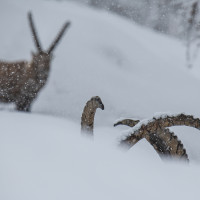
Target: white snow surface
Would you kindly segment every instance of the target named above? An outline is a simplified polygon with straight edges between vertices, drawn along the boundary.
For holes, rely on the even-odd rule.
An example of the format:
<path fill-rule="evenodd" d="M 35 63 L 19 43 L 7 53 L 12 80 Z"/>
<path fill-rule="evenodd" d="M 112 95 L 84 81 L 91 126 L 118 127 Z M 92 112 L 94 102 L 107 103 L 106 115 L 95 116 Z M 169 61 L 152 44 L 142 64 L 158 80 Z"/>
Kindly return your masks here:
<path fill-rule="evenodd" d="M 80 136 L 80 127 L 75 123 L 62 119 L 33 114 L 20 114 L 13 112 L 2 112 L 0 116 L 1 120 L 0 149 L 0 157 L 1 161 L 0 170 L 0 199 L 19 200 L 41 200 L 46 199 L 50 200 L 61 199 L 118 199 L 169 199 L 175 196 L 184 199 L 198 199 L 199 195 L 200 174 L 199 170 L 199 166 L 194 164 L 186 165 L 179 163 L 168 163 L 161 161 L 156 152 L 143 140 L 128 152 L 120 151 L 115 145 L 111 145 L 101 140 L 96 140 L 92 141 Z"/>
<path fill-rule="evenodd" d="M 199 199 L 200 173 L 199 169 L 200 155 L 200 134 L 198 130 L 186 127 L 176 127 L 172 129 L 182 141 L 188 153 L 190 160 L 190 164 L 163 162 L 159 157 L 150 144 L 143 140 L 138 143 L 128 152 L 121 151 L 118 147 L 118 139 L 128 127 L 113 127 L 113 122 L 119 118 L 150 119 L 156 112 L 185 113 L 200 117 L 200 111 L 199 107 L 200 97 L 199 87 L 200 83 L 200 71 L 198 67 L 191 70 L 186 68 L 185 59 L 185 48 L 180 42 L 139 26 L 122 18 L 102 11 L 94 10 L 72 2 L 56 1 L 26 0 L 1 0 L 0 7 L 0 18 L 1 36 L 0 59 L 11 61 L 26 59 L 31 60 L 31 50 L 36 50 L 32 40 L 27 18 L 27 12 L 32 11 L 34 19 L 43 48 L 48 48 L 60 28 L 66 20 L 70 20 L 72 24 L 55 51 L 48 83 L 42 90 L 33 105 L 31 114 L 13 112 L 13 106 L 0 105 L 1 130 L 0 135 L 0 200 L 54 200 L 75 199 L 100 200 L 143 199 Z M 80 120 L 82 111 L 87 100 L 96 95 L 100 96 L 105 106 L 105 111 L 98 110 L 95 117 L 94 140 L 88 140 L 80 136 Z"/>

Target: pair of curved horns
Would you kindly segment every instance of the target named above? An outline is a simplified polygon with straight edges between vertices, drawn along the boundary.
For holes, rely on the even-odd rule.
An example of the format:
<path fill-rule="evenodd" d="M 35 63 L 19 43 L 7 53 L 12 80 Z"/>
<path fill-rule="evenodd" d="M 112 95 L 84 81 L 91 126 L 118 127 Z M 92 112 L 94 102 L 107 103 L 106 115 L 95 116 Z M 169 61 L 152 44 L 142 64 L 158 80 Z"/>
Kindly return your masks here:
<path fill-rule="evenodd" d="M 33 20 L 31 11 L 30 13 L 29 11 L 28 16 L 29 22 L 33 36 L 36 47 L 37 48 L 39 52 L 43 52 L 40 41 L 39 40 L 35 26 Z M 52 53 L 52 52 L 57 45 L 64 34 L 66 30 L 70 25 L 71 24 L 70 22 L 66 22 L 62 27 L 62 28 L 57 35 L 55 39 L 52 43 L 47 51 L 48 54 Z"/>
<path fill-rule="evenodd" d="M 175 134 L 165 127 L 168 127 L 178 125 L 184 125 L 194 127 L 198 129 L 199 129 L 200 125 L 200 123 L 199 119 L 196 119 L 192 116 L 181 114 L 180 115 L 174 116 L 167 116 L 158 118 L 158 119 L 154 118 L 147 123 L 148 124 L 143 124 L 130 135 L 125 138 L 125 139 L 121 141 L 120 145 L 126 145 L 126 147 L 130 148 L 134 145 L 140 140 L 144 138 L 150 143 L 161 157 L 166 156 L 164 157 L 169 156 L 173 157 L 182 158 L 188 161 L 188 156 L 184 147 L 182 143 Z M 126 125 L 130 127 L 134 127 L 135 125 L 139 123 L 139 120 L 124 119 L 114 124 L 114 126 L 121 125 Z"/>

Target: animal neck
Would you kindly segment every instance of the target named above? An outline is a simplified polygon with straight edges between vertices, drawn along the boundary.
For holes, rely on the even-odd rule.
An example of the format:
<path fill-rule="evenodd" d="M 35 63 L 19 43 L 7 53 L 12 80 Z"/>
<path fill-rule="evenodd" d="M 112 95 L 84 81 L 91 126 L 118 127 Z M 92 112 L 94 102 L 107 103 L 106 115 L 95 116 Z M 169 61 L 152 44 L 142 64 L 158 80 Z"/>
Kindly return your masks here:
<path fill-rule="evenodd" d="M 35 80 L 37 83 L 38 84 L 42 86 L 45 84 L 48 78 L 49 70 L 49 63 L 39 63 L 37 64 L 34 62 L 31 63 L 31 68 L 33 72 L 35 75 Z"/>
<path fill-rule="evenodd" d="M 83 111 L 81 119 L 81 133 L 89 135 L 93 135 L 94 119 L 97 107 L 96 109 L 92 103 L 92 102 L 88 101 Z"/>

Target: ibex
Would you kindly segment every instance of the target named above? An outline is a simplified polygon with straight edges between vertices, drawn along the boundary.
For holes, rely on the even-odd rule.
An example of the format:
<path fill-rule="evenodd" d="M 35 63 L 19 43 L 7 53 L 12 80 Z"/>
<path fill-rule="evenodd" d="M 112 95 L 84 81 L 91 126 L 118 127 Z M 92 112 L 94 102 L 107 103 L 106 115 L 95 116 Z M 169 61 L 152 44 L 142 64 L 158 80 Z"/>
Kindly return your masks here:
<path fill-rule="evenodd" d="M 146 138 L 147 140 L 154 148 L 162 158 L 168 156 L 168 157 L 172 157 L 184 159 L 188 161 L 188 156 L 185 149 L 183 145 L 176 135 L 168 129 L 166 127 L 176 126 L 177 125 L 183 125 L 190 126 L 195 128 L 200 129 L 200 121 L 198 118 L 196 119 L 189 115 L 179 114 L 180 115 L 170 116 L 166 116 L 158 118 L 154 118 L 147 123 L 143 124 L 141 122 L 141 125 L 133 131 L 134 132 L 121 141 L 120 145 L 125 145 L 129 148 L 136 144 L 137 142 L 143 138 Z M 132 127 L 139 123 L 139 120 L 137 120 L 126 119 L 120 121 L 115 124 L 114 125 L 114 126 L 121 125 L 126 125 Z"/>
<path fill-rule="evenodd" d="M 70 24 L 70 22 L 65 23 L 55 39 L 47 51 L 44 51 L 41 46 L 33 21 L 31 13 L 29 11 L 28 16 L 29 22 L 36 48 L 37 48 L 37 53 L 32 53 L 32 58 L 30 62 L 26 61 L 14 62 L 6 62 L 0 61 L 0 101 L 6 103 L 11 103 L 11 102 L 15 103 L 17 111 L 30 111 L 31 104 L 36 97 L 41 88 L 46 84 L 49 74 L 53 51 L 58 44 L 63 35 Z"/>
<path fill-rule="evenodd" d="M 94 97 L 92 97 L 86 104 L 83 111 L 81 119 L 81 133 L 89 136 L 93 136 L 94 119 L 95 113 L 96 113 L 96 109 L 99 108 L 103 110 L 104 110 L 104 106 L 100 98 L 101 97 L 96 96 Z"/>

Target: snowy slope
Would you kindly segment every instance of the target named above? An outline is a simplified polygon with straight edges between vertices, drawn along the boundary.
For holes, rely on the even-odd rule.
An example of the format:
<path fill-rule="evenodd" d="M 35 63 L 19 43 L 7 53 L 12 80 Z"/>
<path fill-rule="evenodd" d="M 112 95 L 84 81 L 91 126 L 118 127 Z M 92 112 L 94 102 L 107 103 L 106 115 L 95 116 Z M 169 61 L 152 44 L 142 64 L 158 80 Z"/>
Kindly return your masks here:
<path fill-rule="evenodd" d="M 63 2 L 57 3 L 53 1 L 44 1 L 36 3 L 31 1 L 21 3 L 3 0 L 1 4 L 0 17 L 6 20 L 1 20 L 1 41 L 0 58 L 8 60 L 30 59 L 30 51 L 35 49 L 30 33 L 27 18 L 27 11 L 32 10 L 34 19 L 36 24 L 43 47 L 48 47 L 65 20 L 71 20 L 72 25 L 58 47 L 55 51 L 55 56 L 52 66 L 52 72 L 47 86 L 41 93 L 39 97 L 33 106 L 33 111 L 38 112 L 62 116 L 79 121 L 84 103 L 92 96 L 97 95 L 101 97 L 106 107 L 104 114 L 100 114 L 100 118 L 97 122 L 105 125 L 109 125 L 117 118 L 125 116 L 139 117 L 142 118 L 151 116 L 156 112 L 185 112 L 195 114 L 200 116 L 200 111 L 196 108 L 199 102 L 200 94 L 197 93 L 199 80 L 194 79 L 185 69 L 185 63 L 184 56 L 185 50 L 179 42 L 154 33 L 150 31 L 137 26 L 118 17 L 102 12 L 78 6 L 75 4 Z"/>
<path fill-rule="evenodd" d="M 5 200 L 43 200 L 70 199 L 74 200 L 83 199 L 107 200 L 114 199 L 118 200 L 125 199 L 172 199 L 176 198 L 185 199 L 199 199 L 199 189 L 200 179 L 199 166 L 192 164 L 188 165 L 178 164 L 163 163 L 150 146 L 146 145 L 148 147 L 146 151 L 142 150 L 140 145 L 136 145 L 132 151 L 126 153 L 119 150 L 116 146 L 106 145 L 104 141 L 91 141 L 80 137 L 79 127 L 77 124 L 61 119 L 39 115 L 8 112 L 1 112 L 0 116 L 1 122 L 0 147 L 0 158 L 1 162 L 0 169 L 0 199 Z M 8 120 L 11 125 L 8 125 Z M 140 143 L 145 143 L 145 140 Z"/>
<path fill-rule="evenodd" d="M 200 133 L 192 128 L 180 127 L 172 128 L 183 142 L 188 152 L 191 163 L 188 167 L 184 165 L 163 163 L 146 140 L 139 143 L 127 153 L 122 152 L 117 148 L 118 138 L 128 128 L 124 127 L 113 128 L 113 122 L 120 117 L 131 117 L 142 119 L 151 117 L 157 112 L 167 112 L 176 113 L 183 112 L 200 117 L 200 111 L 198 107 L 200 100 L 200 95 L 198 91 L 200 80 L 185 68 L 185 50 L 182 44 L 175 40 L 155 33 L 116 16 L 100 11 L 87 8 L 73 3 L 35 0 L 31 1 L 19 0 L 21 1 L 1 0 L 0 7 L 1 46 L 0 51 L 0 58 L 11 61 L 25 59 L 30 60 L 30 51 L 35 50 L 27 20 L 27 12 L 31 9 L 43 47 L 48 47 L 62 25 L 67 20 L 71 20 L 72 25 L 56 50 L 48 83 L 34 103 L 31 115 L 12 112 L 13 107 L 8 107 L 2 104 L 0 115 L 2 127 L 0 135 L 0 159 L 2 163 L 0 167 L 0 200 L 51 199 L 147 199 L 172 198 L 189 199 L 196 199 L 200 197 L 198 187 L 200 179 L 199 169 L 200 155 Z M 95 95 L 99 95 L 105 106 L 105 111 L 97 110 L 95 121 L 95 135 L 94 142 L 83 140 L 80 136 L 80 117 L 86 101 Z"/>

